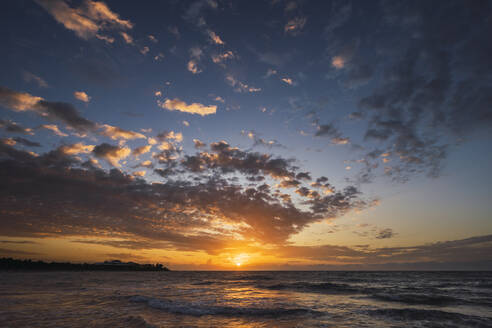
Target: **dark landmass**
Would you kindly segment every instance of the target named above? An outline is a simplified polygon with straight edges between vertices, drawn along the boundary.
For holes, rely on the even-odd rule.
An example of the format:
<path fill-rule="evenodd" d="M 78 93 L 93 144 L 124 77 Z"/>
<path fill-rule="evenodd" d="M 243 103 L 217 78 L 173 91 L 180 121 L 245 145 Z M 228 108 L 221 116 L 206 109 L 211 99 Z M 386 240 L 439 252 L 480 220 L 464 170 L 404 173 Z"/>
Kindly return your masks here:
<path fill-rule="evenodd" d="M 99 263 L 92 263 L 94 264 L 85 263 L 81 264 L 65 262 L 55 262 L 33 261 L 31 259 L 23 260 L 8 258 L 0 258 L 0 270 L 25 271 L 170 271 L 169 269 L 161 264 L 140 264 L 132 262 L 122 262 L 118 260 L 107 261 Z"/>

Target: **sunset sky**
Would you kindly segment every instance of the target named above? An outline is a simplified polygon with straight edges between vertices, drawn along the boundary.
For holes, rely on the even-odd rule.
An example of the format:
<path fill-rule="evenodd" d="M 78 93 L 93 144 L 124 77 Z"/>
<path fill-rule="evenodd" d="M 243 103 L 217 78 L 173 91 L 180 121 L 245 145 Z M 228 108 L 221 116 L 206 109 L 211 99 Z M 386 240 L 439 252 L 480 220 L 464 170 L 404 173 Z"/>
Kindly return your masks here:
<path fill-rule="evenodd" d="M 113 1 L 13 0 L 1 2 L 0 20 L 0 257 L 82 262 L 96 262 L 111 259 L 164 263 L 172 269 L 347 269 L 492 268 L 492 39 L 492 1 L 333 1 L 279 0 Z"/>

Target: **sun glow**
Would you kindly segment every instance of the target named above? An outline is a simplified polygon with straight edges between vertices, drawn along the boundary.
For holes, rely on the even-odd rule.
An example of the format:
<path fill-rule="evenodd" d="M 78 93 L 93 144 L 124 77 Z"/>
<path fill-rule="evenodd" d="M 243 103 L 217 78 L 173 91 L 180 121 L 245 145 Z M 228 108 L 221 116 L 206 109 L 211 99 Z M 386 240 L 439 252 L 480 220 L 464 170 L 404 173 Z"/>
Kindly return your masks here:
<path fill-rule="evenodd" d="M 231 262 L 235 264 L 236 267 L 240 267 L 249 260 L 250 256 L 249 255 L 245 253 L 242 253 L 237 255 L 231 259 Z"/>

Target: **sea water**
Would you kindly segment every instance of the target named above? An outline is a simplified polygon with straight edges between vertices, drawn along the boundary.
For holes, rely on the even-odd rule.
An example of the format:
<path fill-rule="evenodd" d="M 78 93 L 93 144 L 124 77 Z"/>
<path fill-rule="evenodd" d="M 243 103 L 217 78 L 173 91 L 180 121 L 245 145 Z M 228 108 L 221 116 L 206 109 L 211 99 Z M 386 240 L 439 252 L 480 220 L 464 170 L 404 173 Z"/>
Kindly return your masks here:
<path fill-rule="evenodd" d="M 492 327 L 492 272 L 176 272 L 0 272 L 0 327 L 257 327 Z"/>

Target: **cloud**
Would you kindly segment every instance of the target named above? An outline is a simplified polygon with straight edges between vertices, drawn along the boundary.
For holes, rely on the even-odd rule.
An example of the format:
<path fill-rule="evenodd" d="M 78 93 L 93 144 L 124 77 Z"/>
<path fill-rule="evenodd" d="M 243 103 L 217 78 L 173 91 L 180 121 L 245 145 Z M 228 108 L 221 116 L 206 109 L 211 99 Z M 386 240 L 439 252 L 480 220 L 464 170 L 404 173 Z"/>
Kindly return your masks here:
<path fill-rule="evenodd" d="M 65 137 L 69 135 L 59 130 L 58 126 L 53 124 L 44 124 L 46 125 L 41 125 L 40 127 L 51 131 L 56 135 L 61 137 Z"/>
<path fill-rule="evenodd" d="M 96 34 L 96 38 L 97 38 L 106 42 L 107 43 L 111 44 L 114 43 L 115 39 L 112 37 L 106 35 L 102 35 Z"/>
<path fill-rule="evenodd" d="M 264 78 L 268 78 L 273 75 L 276 75 L 278 73 L 277 70 L 269 68 L 266 73 L 264 77 Z"/>
<path fill-rule="evenodd" d="M 144 177 L 146 173 L 147 172 L 143 170 L 141 171 L 137 171 L 133 172 L 133 175 L 136 176 L 140 177 Z"/>
<path fill-rule="evenodd" d="M 202 72 L 202 71 L 198 66 L 198 64 L 203 54 L 203 50 L 199 47 L 193 47 L 189 49 L 191 59 L 188 62 L 187 67 L 188 71 L 192 72 L 194 74 L 198 74 Z"/>
<path fill-rule="evenodd" d="M 193 139 L 193 142 L 196 149 L 197 147 L 197 149 L 206 147 L 206 144 L 198 139 Z"/>
<path fill-rule="evenodd" d="M 292 85 L 294 84 L 293 80 L 290 78 L 281 78 L 281 80 L 287 84 Z"/>
<path fill-rule="evenodd" d="M 75 98 L 81 101 L 88 103 L 91 99 L 91 97 L 87 95 L 88 94 L 82 91 L 75 91 L 73 95 L 74 95 Z"/>
<path fill-rule="evenodd" d="M 304 27 L 307 21 L 307 17 L 295 17 L 287 22 L 287 23 L 284 27 L 284 32 L 288 33 L 294 36 L 300 34 L 300 33 Z"/>
<path fill-rule="evenodd" d="M 143 154 L 147 153 L 151 150 L 152 146 L 153 145 L 146 145 L 138 147 L 134 149 L 133 148 L 132 155 L 136 157 L 137 157 Z"/>
<path fill-rule="evenodd" d="M 42 116 L 43 116 L 51 120 L 57 120 L 61 121 L 71 128 L 72 128 L 79 132 L 85 132 L 94 131 L 96 128 L 96 124 L 93 122 L 81 116 L 76 108 L 72 104 L 61 102 L 53 102 L 41 100 L 36 104 L 36 110 L 40 112 Z"/>
<path fill-rule="evenodd" d="M 151 49 L 147 46 L 144 46 L 144 47 L 140 49 L 140 53 L 144 55 L 146 55 L 150 50 Z"/>
<path fill-rule="evenodd" d="M 191 23 L 196 25 L 198 27 L 202 28 L 207 25 L 203 16 L 204 11 L 208 9 L 212 9 L 214 10 L 218 8 L 218 3 L 214 0 L 197 0 L 199 1 L 192 2 L 185 14 L 183 18 Z"/>
<path fill-rule="evenodd" d="M 118 127 L 105 124 L 101 125 L 87 119 L 81 116 L 76 108 L 72 104 L 61 102 L 56 102 L 46 101 L 39 97 L 30 96 L 30 94 L 17 92 L 6 88 L 0 87 L 0 104 L 8 108 L 19 111 L 31 111 L 35 112 L 42 117 L 54 121 L 60 121 L 66 124 L 69 129 L 72 129 L 79 133 L 84 134 L 88 132 L 95 132 L 100 128 L 104 129 L 98 133 L 114 140 L 120 139 L 129 140 L 146 137 L 142 134 L 137 132 L 128 131 Z M 61 132 L 56 125 L 42 125 L 43 128 L 49 129 L 59 136 L 67 136 Z"/>
<path fill-rule="evenodd" d="M 153 35 L 148 35 L 149 40 L 155 43 L 159 42 L 158 41 L 158 39 Z"/>
<path fill-rule="evenodd" d="M 231 75 L 227 74 L 229 75 L 226 75 L 226 81 L 233 87 L 235 92 L 243 93 L 244 92 L 248 92 L 250 93 L 257 92 L 261 91 L 261 88 L 257 88 L 249 86 L 246 84 L 241 82 L 236 79 Z"/>
<path fill-rule="evenodd" d="M 15 122 L 7 120 L 4 120 L 0 119 L 0 128 L 2 128 L 11 133 L 17 133 L 29 135 L 34 135 L 33 129 L 29 128 L 26 128 Z"/>
<path fill-rule="evenodd" d="M 34 110 L 36 106 L 43 98 L 30 95 L 29 93 L 17 92 L 7 88 L 0 86 L 0 105 L 13 110 L 18 111 Z"/>
<path fill-rule="evenodd" d="M 85 132 L 94 130 L 97 127 L 95 123 L 82 117 L 74 106 L 72 104 L 61 102 L 52 102 L 43 100 L 43 98 L 33 96 L 27 93 L 17 92 L 4 87 L 0 87 L 0 104 L 15 111 L 32 111 L 47 119 L 61 121 L 71 128 L 76 130 L 79 132 Z"/>
<path fill-rule="evenodd" d="M 120 19 L 118 14 L 111 11 L 104 2 L 100 2 L 88 0 L 84 0 L 78 8 L 72 8 L 64 0 L 37 0 L 35 1 L 51 14 L 56 21 L 64 25 L 64 27 L 74 32 L 79 37 L 86 40 L 98 36 L 98 32 L 111 29 L 120 30 L 133 28 L 133 24 L 128 20 Z"/>
<path fill-rule="evenodd" d="M 133 37 L 128 34 L 129 33 L 124 32 L 120 32 L 121 37 L 122 37 L 125 42 L 125 43 L 130 44 L 134 44 L 134 42 Z"/>
<path fill-rule="evenodd" d="M 197 63 L 197 61 L 192 59 L 193 60 L 189 60 L 187 66 L 188 71 L 189 71 L 194 74 L 198 74 L 202 72 L 202 70 L 198 68 Z"/>
<path fill-rule="evenodd" d="M 391 34 L 382 40 L 375 38 L 373 46 L 386 57 L 364 62 L 358 57 L 353 57 L 354 64 L 347 75 L 346 85 L 350 87 L 368 81 L 372 75 L 372 67 L 368 65 L 378 61 L 383 73 L 373 84 L 370 93 L 359 99 L 358 105 L 367 120 L 365 135 L 367 153 L 375 149 L 382 149 L 395 155 L 390 164 L 381 166 L 382 174 L 396 181 L 404 182 L 417 174 L 425 174 L 430 177 L 439 177 L 452 144 L 474 135 L 479 131 L 490 128 L 492 121 L 492 97 L 485 90 L 490 89 L 490 80 L 484 77 L 492 75 L 492 69 L 489 64 L 492 53 L 485 36 L 478 32 L 489 29 L 492 22 L 477 13 L 484 9 L 479 2 L 470 7 L 459 1 L 453 1 L 447 6 L 439 6 L 440 15 L 449 19 L 437 20 L 424 5 L 407 6 L 400 3 L 381 3 L 382 18 L 380 29 L 397 29 L 398 33 Z M 374 175 L 374 168 L 380 160 L 367 156 L 363 176 Z M 456 28 L 472 25 L 472 29 Z M 461 17 L 457 21 L 450 17 Z M 397 48 L 393 45 L 402 41 Z"/>
<path fill-rule="evenodd" d="M 92 145 L 86 145 L 82 143 L 74 143 L 76 144 L 67 145 L 63 145 L 58 148 L 58 151 L 65 155 L 66 155 L 87 154 L 92 152 L 96 146 Z"/>
<path fill-rule="evenodd" d="M 350 143 L 350 139 L 348 138 L 334 137 L 336 138 L 332 138 L 331 141 L 333 144 L 340 145 L 345 145 Z"/>
<path fill-rule="evenodd" d="M 35 82 L 38 86 L 42 88 L 46 88 L 49 87 L 48 83 L 42 78 L 30 72 L 26 71 L 23 72 L 23 77 L 26 82 Z"/>
<path fill-rule="evenodd" d="M 120 139 L 127 140 L 140 139 L 147 138 L 143 134 L 136 132 L 122 129 L 122 128 L 116 126 L 112 126 L 107 124 L 102 124 L 104 125 L 99 126 L 104 130 L 99 133 L 102 135 L 111 138 L 112 140 L 116 140 Z"/>
<path fill-rule="evenodd" d="M 183 136 L 182 133 L 179 132 L 177 133 L 173 131 L 165 131 L 160 133 L 155 137 L 160 141 L 164 141 L 173 140 L 177 142 L 181 142 L 183 140 Z"/>
<path fill-rule="evenodd" d="M 200 103 L 194 103 L 188 104 L 181 100 L 177 98 L 174 99 L 167 99 L 163 102 L 158 100 L 158 104 L 161 108 L 173 111 L 179 111 L 191 114 L 196 114 L 204 116 L 212 114 L 216 114 L 217 106 L 213 105 L 206 106 Z"/>
<path fill-rule="evenodd" d="M 225 53 L 214 55 L 212 55 L 212 61 L 217 64 L 222 64 L 224 61 L 229 60 L 235 58 L 235 56 L 233 52 L 231 51 L 226 51 Z"/>
<path fill-rule="evenodd" d="M 161 60 L 165 57 L 163 53 L 158 53 L 158 54 L 154 56 L 154 60 L 156 61 L 160 61 Z"/>
<path fill-rule="evenodd" d="M 225 43 L 216 33 L 210 30 L 207 31 L 207 32 L 210 39 L 213 43 L 220 45 L 224 45 Z"/>
<path fill-rule="evenodd" d="M 37 142 L 34 142 L 24 138 L 18 137 L 14 137 L 13 140 L 17 143 L 21 144 L 28 147 L 41 147 L 41 144 Z"/>
<path fill-rule="evenodd" d="M 182 163 L 186 168 L 194 172 L 202 172 L 206 170 L 216 170 L 221 173 L 226 173 L 239 172 L 246 175 L 258 175 L 262 173 L 269 175 L 273 178 L 278 179 L 290 179 L 295 177 L 295 169 L 291 164 L 293 161 L 281 158 L 274 158 L 270 155 L 243 151 L 237 148 L 230 146 L 226 141 L 221 141 L 210 144 L 211 153 L 204 152 L 191 156 L 186 156 Z"/>
<path fill-rule="evenodd" d="M 319 125 L 315 134 L 315 136 L 319 136 L 317 137 L 323 136 L 336 137 L 340 136 L 340 133 L 336 127 L 332 124 L 326 124 L 322 125 Z"/>
<path fill-rule="evenodd" d="M 120 147 L 112 145 L 106 143 L 102 143 L 102 144 L 95 146 L 92 152 L 96 157 L 101 158 L 105 160 L 112 165 L 116 167 L 120 167 L 119 161 L 129 156 L 131 152 L 130 148 L 126 147 Z"/>
<path fill-rule="evenodd" d="M 342 69 L 345 65 L 346 61 L 342 56 L 334 56 L 331 63 L 332 65 L 333 66 L 338 69 Z"/>
<path fill-rule="evenodd" d="M 149 184 L 117 169 L 106 171 L 83 163 L 77 158 L 54 151 L 35 157 L 29 153 L 0 144 L 0 172 L 4 172 L 0 197 L 4 199 L 0 229 L 5 236 L 17 237 L 62 236 L 97 237 L 104 238 L 111 235 L 113 239 L 145 241 L 157 248 L 196 251 L 202 250 L 214 254 L 220 253 L 226 248 L 244 247 L 258 242 L 265 243 L 283 244 L 291 235 L 300 231 L 309 224 L 327 217 L 339 216 L 358 206 L 353 189 L 336 192 L 332 196 L 311 200 L 308 205 L 316 210 L 309 211 L 296 207 L 293 203 L 285 204 L 272 193 L 267 185 L 248 187 L 208 174 L 202 177 L 189 169 L 185 172 L 200 179 L 172 179 L 164 178 L 162 182 Z M 211 143 L 212 154 L 219 156 L 215 164 L 227 170 L 231 168 L 249 175 L 260 170 L 276 176 L 287 174 L 284 160 L 253 153 L 242 153 L 223 142 Z M 92 154 L 115 165 L 129 154 L 130 150 L 107 144 L 102 144 L 94 147 Z M 121 247 L 134 247 L 124 242 Z"/>
<path fill-rule="evenodd" d="M 254 141 L 253 147 L 258 146 L 264 146 L 270 148 L 275 147 L 279 147 L 286 148 L 277 142 L 279 141 L 273 140 L 266 140 L 258 136 L 256 132 L 252 131 L 243 131 L 245 130 L 241 131 L 241 134 L 246 136 L 250 139 Z"/>
<path fill-rule="evenodd" d="M 395 236 L 395 234 L 391 228 L 385 228 L 387 229 L 383 229 L 378 232 L 376 238 L 379 239 L 386 239 L 391 238 Z"/>

